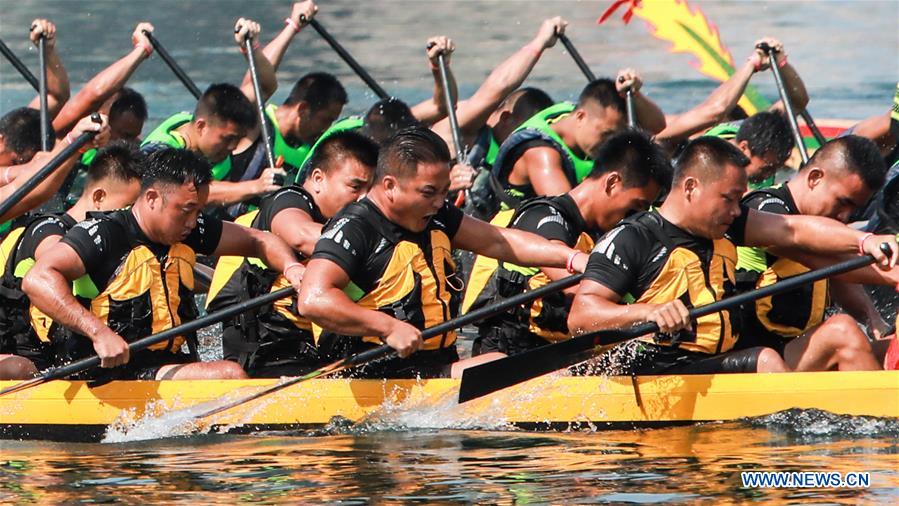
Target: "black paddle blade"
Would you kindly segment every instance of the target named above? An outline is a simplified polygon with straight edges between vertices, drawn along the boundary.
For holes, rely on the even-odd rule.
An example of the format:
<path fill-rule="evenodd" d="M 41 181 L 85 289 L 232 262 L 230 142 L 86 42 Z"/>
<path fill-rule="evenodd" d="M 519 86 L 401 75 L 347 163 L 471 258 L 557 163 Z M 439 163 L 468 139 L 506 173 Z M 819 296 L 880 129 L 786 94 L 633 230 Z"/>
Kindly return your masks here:
<path fill-rule="evenodd" d="M 465 369 L 461 379 L 458 402 L 463 403 L 548 373 L 563 369 L 589 358 L 595 346 L 600 345 L 604 337 L 618 337 L 622 332 L 611 330 L 603 332 L 602 336 L 591 334 L 572 338 L 565 341 L 540 347 L 529 351 Z"/>

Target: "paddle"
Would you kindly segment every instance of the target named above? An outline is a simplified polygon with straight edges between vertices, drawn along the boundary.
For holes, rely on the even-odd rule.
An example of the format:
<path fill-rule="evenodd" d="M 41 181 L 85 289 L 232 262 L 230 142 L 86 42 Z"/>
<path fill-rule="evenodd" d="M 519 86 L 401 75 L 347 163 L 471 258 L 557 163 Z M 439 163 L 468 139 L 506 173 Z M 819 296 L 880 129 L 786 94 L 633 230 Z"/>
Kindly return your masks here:
<path fill-rule="evenodd" d="M 530 350 L 526 352 L 465 369 L 460 383 L 459 402 L 465 402 L 575 364 L 591 357 L 595 348 L 609 345 L 632 339 L 658 331 L 658 325 L 654 322 L 648 322 L 626 329 L 615 329 L 595 331 L 560 342 Z M 787 278 L 774 284 L 690 310 L 690 318 L 694 319 L 725 310 L 765 297 L 779 294 L 816 281 L 847 272 L 872 264 L 876 260 L 870 255 L 864 255 L 820 269 Z M 890 250 L 883 245 L 882 249 L 886 254 Z"/>
<path fill-rule="evenodd" d="M 265 112 L 265 100 L 262 94 L 257 71 L 252 41 L 250 37 L 244 38 L 244 48 L 246 52 L 249 65 L 249 70 L 256 99 L 257 110 L 259 117 L 261 133 L 268 165 L 268 167 L 275 168 L 275 161 L 272 150 L 271 136 L 266 119 Z M 240 32 L 237 29 L 235 33 Z"/>
<path fill-rule="evenodd" d="M 785 108 L 787 119 L 791 128 L 796 146 L 800 153 L 803 165 L 808 162 L 809 157 L 797 122 L 795 113 L 790 99 L 786 91 L 781 74 L 776 61 L 776 49 L 763 42 L 756 46 L 768 55 L 771 69 L 778 92 Z"/>
<path fill-rule="evenodd" d="M 184 85 L 193 96 L 197 99 L 201 98 L 201 93 L 196 85 L 171 56 L 167 51 L 151 32 L 143 30 L 144 34 L 148 39 L 156 52 L 163 60 Z"/>
<path fill-rule="evenodd" d="M 51 149 L 50 121 L 49 116 L 47 82 L 46 49 L 46 37 L 41 35 L 38 40 L 39 74 L 39 91 L 40 113 L 41 141 L 41 150 L 46 152 Z"/>
<path fill-rule="evenodd" d="M 444 53 L 442 51 L 438 56 L 438 67 L 440 75 L 451 133 L 454 144 L 457 163 L 465 163 L 465 154 L 462 145 L 460 130 L 456 110 L 452 99 L 448 76 L 448 70 Z M 467 190 L 458 193 L 454 203 L 455 207 L 460 207 L 465 203 Z M 433 47 L 433 43 L 428 46 L 429 50 Z"/>
<path fill-rule="evenodd" d="M 566 34 L 558 34 L 558 38 L 562 43 L 577 65 L 590 82 L 596 80 L 596 77 L 587 65 Z"/>
<path fill-rule="evenodd" d="M 0 42 L 0 52 L 18 71 L 32 86 L 35 90 L 39 90 L 39 84 L 37 79 L 24 64 L 9 48 L 1 39 Z"/>
<path fill-rule="evenodd" d="M 356 60 L 347 52 L 339 42 L 335 40 L 319 22 L 315 18 L 307 21 L 318 33 L 352 69 L 372 90 L 381 99 L 386 99 L 390 97 L 388 94 Z M 306 17 L 302 14 L 300 18 L 302 23 L 306 23 Z"/>
<path fill-rule="evenodd" d="M 4 201 L 0 205 L 0 216 L 3 216 L 13 208 L 17 202 L 39 185 L 45 178 L 59 167 L 85 145 L 92 140 L 97 134 L 97 132 L 84 132 L 76 138 L 71 144 L 67 146 L 55 156 L 43 167 L 17 189 Z M 90 118 L 97 123 L 101 123 L 102 121 L 99 114 L 95 113 Z"/>
<path fill-rule="evenodd" d="M 389 345 L 383 345 L 349 357 L 342 359 L 303 375 L 292 378 L 263 389 L 257 392 L 216 407 L 194 416 L 194 420 L 202 419 L 236 407 L 302 382 L 332 374 L 394 354 L 394 350 Z M 506 299 L 491 306 L 484 307 L 426 329 L 422 333 L 422 339 L 425 340 L 495 315 L 512 307 L 529 302 L 544 296 L 575 285 L 580 282 L 583 274 L 577 274 L 547 284 L 538 288 Z"/>
<path fill-rule="evenodd" d="M 294 294 L 294 287 L 287 287 L 245 301 L 172 328 L 135 341 L 128 344 L 129 351 L 132 357 L 137 352 L 145 349 L 153 345 L 173 338 L 183 334 L 189 333 L 238 315 L 260 306 L 271 303 Z M 100 366 L 102 360 L 97 356 L 93 356 L 69 364 L 52 369 L 34 378 L 24 381 L 0 391 L 1 396 L 31 388 L 52 380 L 56 380 Z"/>
<path fill-rule="evenodd" d="M 812 133 L 818 143 L 822 146 L 828 142 L 827 138 L 823 134 L 819 129 L 807 109 L 799 113 Z"/>

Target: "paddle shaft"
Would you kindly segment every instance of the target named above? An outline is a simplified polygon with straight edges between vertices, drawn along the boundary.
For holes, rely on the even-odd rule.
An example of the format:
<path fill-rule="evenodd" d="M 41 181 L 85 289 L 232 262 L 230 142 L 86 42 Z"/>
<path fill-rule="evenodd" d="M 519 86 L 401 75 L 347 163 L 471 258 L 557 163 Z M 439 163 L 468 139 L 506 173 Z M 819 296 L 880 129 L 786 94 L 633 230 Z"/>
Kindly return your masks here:
<path fill-rule="evenodd" d="M 772 47 L 765 43 L 760 43 L 757 47 L 763 51 L 768 55 L 770 65 L 777 89 L 785 108 L 787 119 L 791 128 L 796 146 L 799 151 L 803 165 L 808 162 L 809 157 L 801 134 L 793 107 L 784 85 L 781 73 L 776 60 L 776 50 Z"/>
<path fill-rule="evenodd" d="M 246 52 L 252 83 L 256 97 L 257 110 L 259 117 L 261 133 L 268 165 L 271 169 L 275 167 L 275 161 L 272 149 L 271 137 L 265 115 L 265 100 L 262 94 L 258 76 L 253 48 L 253 42 L 251 38 L 247 37 L 244 41 L 244 48 Z"/>
<path fill-rule="evenodd" d="M 570 55 L 587 79 L 591 82 L 596 80 L 596 76 L 590 69 L 570 40 L 565 34 L 558 34 L 558 38 L 562 43 Z"/>
<path fill-rule="evenodd" d="M 812 133 L 818 143 L 822 146 L 828 142 L 827 138 L 823 134 L 819 129 L 807 109 L 799 113 Z"/>
<path fill-rule="evenodd" d="M 43 167 L 33 175 L 18 188 L 4 201 L 0 205 L 0 217 L 9 212 L 15 205 L 19 201 L 35 188 L 50 174 L 57 169 L 80 149 L 95 137 L 98 133 L 93 131 L 80 134 L 71 144 L 67 146 L 55 156 Z M 102 120 L 98 114 L 94 113 L 91 118 L 99 124 Z"/>
<path fill-rule="evenodd" d="M 169 67 L 193 96 L 197 99 L 201 98 L 201 93 L 197 86 L 171 56 L 161 43 L 155 37 L 151 32 L 144 30 L 143 32 L 150 42 L 154 49 L 157 53 Z"/>
<path fill-rule="evenodd" d="M 444 96 L 451 133 L 455 148 L 456 159 L 457 163 L 463 163 L 465 159 L 464 150 L 462 146 L 460 131 L 458 120 L 450 89 L 448 74 L 448 69 L 446 61 L 445 54 L 442 52 L 437 55 L 438 61 L 438 65 Z"/>
<path fill-rule="evenodd" d="M 538 288 L 506 299 L 493 305 L 481 308 L 424 330 L 421 335 L 423 340 L 435 337 L 453 330 L 495 315 L 513 307 L 570 287 L 580 282 L 584 274 L 576 274 L 547 284 Z M 394 354 L 396 350 L 385 344 L 346 358 L 342 359 L 304 375 L 292 378 L 236 400 L 230 402 L 194 416 L 195 420 L 205 418 L 223 412 L 302 382 L 332 374 Z"/>
<path fill-rule="evenodd" d="M 293 287 L 286 287 L 231 306 L 223 310 L 212 313 L 175 327 L 135 341 L 128 344 L 129 353 L 133 356 L 136 352 L 146 349 L 155 344 L 171 339 L 180 335 L 192 332 L 222 321 L 263 305 L 268 304 L 289 296 L 295 293 Z M 102 360 L 97 356 L 92 356 L 66 365 L 55 368 L 37 377 L 22 382 L 0 391 L 0 396 L 30 388 L 46 382 L 59 379 L 100 366 Z"/>
<path fill-rule="evenodd" d="M 625 98 L 627 117 L 628 124 L 629 128 L 635 129 L 638 128 L 637 118 L 636 113 L 633 92 L 631 89 L 627 89 Z"/>
<path fill-rule="evenodd" d="M 42 34 L 38 40 L 39 74 L 39 98 L 40 106 L 41 140 L 42 151 L 48 152 L 52 146 L 50 130 L 50 124 L 48 104 L 47 77 L 46 54 L 46 39 Z"/>
<path fill-rule="evenodd" d="M 390 97 L 387 93 L 372 77 L 343 47 L 339 42 L 335 40 L 321 24 L 315 18 L 307 21 L 332 48 L 372 90 L 381 99 L 386 99 Z M 301 21 L 305 21 L 305 17 L 301 17 Z"/>
<path fill-rule="evenodd" d="M 591 356 L 583 356 L 599 347 L 611 345 L 658 331 L 658 325 L 654 322 L 648 322 L 625 329 L 619 330 L 600 330 L 573 337 L 567 340 L 533 349 L 526 352 L 469 368 L 463 372 L 458 402 L 465 402 L 575 364 Z M 786 292 L 810 283 L 870 265 L 876 260 L 870 255 L 864 255 L 820 269 L 787 278 L 774 284 L 690 310 L 690 318 L 695 319 L 725 310 L 766 297 Z"/>
<path fill-rule="evenodd" d="M 35 90 L 39 90 L 39 85 L 38 80 L 28 68 L 24 64 L 9 48 L 1 39 L 0 42 L 0 52 L 18 71 L 25 80 L 28 81 Z"/>

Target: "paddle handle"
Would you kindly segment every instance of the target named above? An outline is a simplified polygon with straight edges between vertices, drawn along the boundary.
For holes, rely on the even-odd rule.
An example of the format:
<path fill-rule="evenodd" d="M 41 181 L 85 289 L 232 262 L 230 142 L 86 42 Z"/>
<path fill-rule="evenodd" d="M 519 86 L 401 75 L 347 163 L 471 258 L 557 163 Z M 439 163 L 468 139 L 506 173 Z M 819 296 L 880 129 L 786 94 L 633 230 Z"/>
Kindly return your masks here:
<path fill-rule="evenodd" d="M 596 80 L 596 77 L 579 53 L 566 34 L 558 34 L 558 38 L 562 43 L 576 64 L 585 76 L 590 82 Z"/>
<path fill-rule="evenodd" d="M 452 98 L 449 82 L 448 71 L 445 55 L 442 51 L 438 56 L 438 65 L 444 96 L 451 133 L 455 148 L 456 159 L 457 163 L 464 163 L 465 159 L 464 150 L 462 144 L 457 114 Z"/>
<path fill-rule="evenodd" d="M 252 39 L 248 36 L 244 41 L 244 47 L 247 57 L 252 83 L 256 97 L 256 104 L 259 117 L 261 133 L 268 165 L 271 168 L 275 168 L 275 161 L 272 149 L 271 137 L 265 115 L 265 100 L 262 94 L 256 65 Z"/>
<path fill-rule="evenodd" d="M 39 90 L 39 85 L 38 80 L 22 61 L 16 56 L 2 40 L 0 40 L 0 52 L 16 69 L 27 82 L 37 91 Z"/>
<path fill-rule="evenodd" d="M 193 96 L 198 100 L 201 96 L 201 92 L 197 86 L 171 56 L 164 47 L 150 31 L 143 30 L 144 34 L 148 39 L 156 52 L 169 67 Z"/>
<path fill-rule="evenodd" d="M 625 96 L 627 117 L 628 124 L 629 128 L 636 129 L 638 128 L 637 118 L 635 105 L 635 101 L 632 90 L 628 89 Z"/>
<path fill-rule="evenodd" d="M 9 212 L 15 205 L 19 201 L 41 183 L 47 176 L 58 168 L 71 157 L 76 154 L 79 150 L 96 136 L 98 132 L 93 131 L 80 134 L 71 144 L 67 146 L 55 156 L 42 168 L 38 171 L 4 201 L 0 205 L 0 217 Z M 94 122 L 101 123 L 103 119 L 95 112 L 91 117 Z"/>
<path fill-rule="evenodd" d="M 46 37 L 41 35 L 38 41 L 39 75 L 39 91 L 40 113 L 41 141 L 42 151 L 48 152 L 51 149 L 52 141 L 48 104 L 47 75 L 46 52 Z"/>
<path fill-rule="evenodd" d="M 803 139 L 801 135 L 795 113 L 790 99 L 786 91 L 783 81 L 781 73 L 776 61 L 776 50 L 765 42 L 758 44 L 757 48 L 768 54 L 770 65 L 777 89 L 784 106 L 789 124 L 791 128 L 796 146 L 799 151 L 803 165 L 808 162 L 809 158 Z"/>
<path fill-rule="evenodd" d="M 811 131 L 817 142 L 822 146 L 828 142 L 828 140 L 823 134 L 817 126 L 814 121 L 807 108 L 799 113 L 802 118 Z"/>
<path fill-rule="evenodd" d="M 390 97 L 389 95 L 372 77 L 343 47 L 339 42 L 335 40 L 321 24 L 314 18 L 308 21 L 308 22 L 318 33 L 332 48 L 372 90 L 380 99 L 386 99 Z M 302 22 L 306 17 L 301 17 Z"/>

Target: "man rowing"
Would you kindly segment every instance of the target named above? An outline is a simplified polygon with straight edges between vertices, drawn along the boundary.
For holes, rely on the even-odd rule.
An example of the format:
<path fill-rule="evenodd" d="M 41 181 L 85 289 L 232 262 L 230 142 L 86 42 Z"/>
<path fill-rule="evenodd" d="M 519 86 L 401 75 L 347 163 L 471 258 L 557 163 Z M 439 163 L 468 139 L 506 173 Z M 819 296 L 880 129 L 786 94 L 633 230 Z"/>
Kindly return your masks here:
<path fill-rule="evenodd" d="M 707 131 L 704 135 L 724 139 L 738 148 L 750 161 L 746 169 L 749 190 L 768 187 L 774 184 L 776 171 L 786 163 L 794 147 L 794 143 L 787 120 L 780 112 L 764 111 L 740 121 L 720 124 Z"/>
<path fill-rule="evenodd" d="M 239 165 L 232 153 L 249 130 L 258 124 L 256 112 L 246 93 L 231 84 L 212 84 L 201 96 L 193 113 L 180 112 L 165 120 L 145 138 L 142 147 L 148 152 L 167 147 L 190 150 L 200 153 L 212 164 L 214 181 L 210 185 L 208 201 L 212 206 L 228 205 L 256 197 L 277 189 L 276 178 L 284 173 L 281 169 L 267 168 L 259 175 L 251 179 L 244 179 L 245 173 L 234 169 Z M 243 52 L 243 42 L 248 38 L 255 40 L 259 33 L 259 24 L 241 17 L 235 26 L 234 38 Z M 261 80 L 274 81 L 274 72 L 261 50 L 254 48 L 251 57 L 255 58 Z"/>
<path fill-rule="evenodd" d="M 614 373 L 631 374 L 743 372 L 777 372 L 790 370 L 779 354 L 771 348 L 757 347 L 736 351 L 732 350 L 740 332 L 738 311 L 725 311 L 700 318 L 693 323 L 686 307 L 696 307 L 729 297 L 735 290 L 736 244 L 777 248 L 801 248 L 813 254 L 833 256 L 855 252 L 871 254 L 883 265 L 894 266 L 899 252 L 894 236 L 868 237 L 834 220 L 816 216 L 781 215 L 750 210 L 740 203 L 746 188 L 746 170 L 749 160 L 733 145 L 718 138 L 702 137 L 690 142 L 677 160 L 671 191 L 660 209 L 634 215 L 606 234 L 593 250 L 567 322 L 573 333 L 623 327 L 650 320 L 657 323 L 661 332 L 615 346 L 604 357 Z M 885 241 L 892 249 L 892 257 L 885 256 L 878 248 Z"/>
<path fill-rule="evenodd" d="M 132 207 L 79 223 L 37 260 L 22 282 L 22 288 L 35 307 L 69 332 L 64 338 L 65 360 L 75 360 L 94 354 L 99 355 L 103 369 L 126 365 L 113 372 L 114 376 L 127 379 L 171 379 L 244 378 L 246 373 L 232 361 L 195 362 L 198 358 L 181 352 L 182 344 L 193 336 L 179 336 L 156 344 L 131 356 L 127 343 L 176 326 L 196 317 L 197 311 L 193 297 L 193 268 L 197 255 L 226 255 L 256 257 L 283 274 L 297 288 L 304 271 L 288 245 L 274 235 L 205 216 L 202 212 L 209 195 L 211 167 L 204 157 L 190 150 L 164 149 L 149 155 L 141 180 L 140 196 Z"/>
<path fill-rule="evenodd" d="M 421 126 L 399 131 L 380 151 L 373 186 L 365 198 L 346 207 L 329 222 L 317 244 L 307 268 L 303 289 L 298 297 L 298 311 L 325 330 L 318 338 L 319 353 L 329 360 L 339 359 L 384 343 L 395 349 L 399 355 L 361 368 L 355 373 L 370 377 L 419 377 L 457 376 L 470 361 L 460 362 L 455 346 L 455 331 L 422 341 L 422 330 L 450 319 L 455 315 L 461 284 L 455 277 L 451 251 L 453 246 L 522 265 L 538 265 L 579 271 L 586 256 L 568 247 L 522 231 L 495 227 L 467 216 L 445 201 L 449 186 L 449 162 L 451 157 L 446 145 L 436 133 Z M 473 361 L 496 358 L 488 354 Z"/>
<path fill-rule="evenodd" d="M 54 339 L 54 332 L 60 330 L 47 316 L 33 308 L 21 287 L 22 280 L 35 262 L 64 236 L 77 223 L 85 220 L 89 212 L 113 211 L 131 205 L 139 194 L 142 165 L 141 157 L 130 145 L 120 142 L 103 147 L 88 170 L 86 186 L 79 200 L 67 212 L 41 215 L 30 220 L 27 224 L 12 231 L 0 244 L 0 334 L 0 379 L 25 379 L 55 363 L 54 341 L 61 345 L 59 338 Z"/>
<path fill-rule="evenodd" d="M 366 137 L 356 132 L 346 131 L 332 135 L 319 145 L 310 163 L 313 168 L 302 186 L 288 186 L 263 199 L 258 210 L 252 211 L 238 218 L 235 222 L 265 231 L 270 231 L 285 241 L 305 260 L 311 256 L 325 222 L 366 192 L 370 186 L 378 154 L 378 147 Z M 253 377 L 295 376 L 320 365 L 310 321 L 296 312 L 295 297 L 276 302 L 271 306 L 246 313 L 223 324 L 223 357 L 238 363 Z M 288 285 L 281 273 L 270 269 L 257 258 L 222 257 L 217 264 L 208 296 L 207 310 L 213 311 Z"/>
<path fill-rule="evenodd" d="M 664 119 L 660 110 L 639 91 L 641 80 L 634 71 L 628 69 L 619 73 L 620 80 L 598 79 L 588 84 L 581 93 L 577 104 L 561 103 L 543 110 L 525 122 L 502 143 L 492 171 L 511 197 L 519 200 L 540 195 L 558 195 L 573 189 L 592 169 L 592 159 L 602 142 L 626 126 L 624 93 L 629 89 L 633 91 L 636 108 L 642 125 L 653 133 L 664 129 Z"/>
<path fill-rule="evenodd" d="M 647 209 L 670 185 L 672 168 L 670 162 L 659 146 L 643 134 L 635 131 L 626 131 L 614 135 L 599 148 L 592 172 L 570 192 L 559 196 L 535 198 L 524 202 L 514 213 L 509 228 L 533 233 L 553 242 L 560 243 L 588 254 L 599 236 L 612 228 L 628 214 Z M 569 338 L 567 320 L 572 296 L 577 291 L 575 287 L 501 314 L 478 324 L 478 335 L 473 347 L 473 356 L 495 351 L 510 355 Z M 498 302 L 502 299 L 564 277 L 568 274 L 563 269 L 523 267 L 510 262 L 500 262 L 480 255 L 475 261 L 471 277 L 468 281 L 462 306 L 463 313 Z"/>

